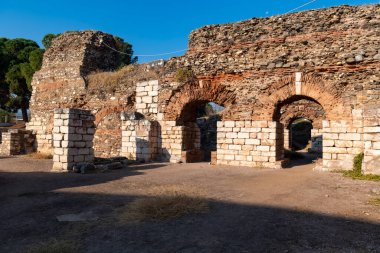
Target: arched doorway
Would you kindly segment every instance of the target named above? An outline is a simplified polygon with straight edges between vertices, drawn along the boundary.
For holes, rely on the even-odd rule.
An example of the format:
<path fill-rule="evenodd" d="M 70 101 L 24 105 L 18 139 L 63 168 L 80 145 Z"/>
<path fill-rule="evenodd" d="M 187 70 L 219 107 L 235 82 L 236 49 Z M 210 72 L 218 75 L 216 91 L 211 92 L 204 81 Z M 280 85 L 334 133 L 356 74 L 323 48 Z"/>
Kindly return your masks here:
<path fill-rule="evenodd" d="M 293 151 L 297 151 L 306 150 L 311 147 L 311 131 L 313 127 L 312 123 L 313 122 L 306 118 L 297 118 L 290 123 L 288 127 L 289 131 L 289 149 Z"/>
<path fill-rule="evenodd" d="M 185 162 L 200 162 L 205 161 L 210 162 L 212 159 L 212 153 L 216 151 L 217 147 L 217 122 L 222 119 L 221 113 L 224 109 L 224 107 L 213 102 L 202 100 L 196 100 L 186 104 L 182 110 L 180 116 L 177 120 L 177 126 L 183 126 L 182 161 Z"/>
<path fill-rule="evenodd" d="M 300 164 L 310 163 L 322 157 L 322 122 L 325 118 L 325 112 L 321 104 L 312 98 L 306 96 L 294 95 L 276 104 L 273 120 L 281 124 L 283 129 L 284 130 L 278 133 L 279 144 L 277 147 L 278 158 L 282 157 L 286 161 L 285 164 L 289 166 Z"/>

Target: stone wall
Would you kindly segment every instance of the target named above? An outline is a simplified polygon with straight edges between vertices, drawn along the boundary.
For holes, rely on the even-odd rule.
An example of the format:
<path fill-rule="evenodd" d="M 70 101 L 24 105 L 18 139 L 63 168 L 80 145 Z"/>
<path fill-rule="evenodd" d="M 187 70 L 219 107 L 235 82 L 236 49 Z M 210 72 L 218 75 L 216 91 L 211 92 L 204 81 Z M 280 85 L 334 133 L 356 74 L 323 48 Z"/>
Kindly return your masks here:
<path fill-rule="evenodd" d="M 158 151 L 158 123 L 153 121 L 145 120 L 124 120 L 122 126 L 122 150 L 121 155 L 131 159 L 148 162 L 149 161 L 154 161 L 157 159 Z"/>
<path fill-rule="evenodd" d="M 1 135 L 2 135 L 0 145 L 0 155 L 6 156 L 15 155 L 26 154 L 35 151 L 35 136 L 32 131 L 17 129 L 11 129 L 6 132 L 2 132 Z"/>
<path fill-rule="evenodd" d="M 299 117 L 310 118 L 321 139 L 316 140 L 316 149 L 322 145 L 324 169 L 351 169 L 353 157 L 363 151 L 365 155 L 364 171 L 377 173 L 379 121 L 380 50 L 379 46 L 380 4 L 361 6 L 343 6 L 307 11 L 260 19 L 256 18 L 231 24 L 207 26 L 195 30 L 190 34 L 189 49 L 184 56 L 170 59 L 166 64 L 138 65 L 130 67 L 133 71 L 102 72 L 114 67 L 109 61 L 113 62 L 115 57 L 100 41 L 112 42 L 113 36 L 93 31 L 65 34 L 46 52 L 42 68 L 32 79 L 33 95 L 31 103 L 32 120 L 27 128 L 36 130 L 38 149 L 51 148 L 51 132 L 53 128 L 53 108 L 74 108 L 89 109 L 95 117 L 96 133 L 95 150 L 99 156 L 113 156 L 120 152 L 125 156 L 138 139 L 126 139 L 141 125 L 143 141 L 153 142 L 148 147 L 157 146 L 157 157 L 166 161 L 178 162 L 191 155 L 190 150 L 198 150 L 197 137 L 189 133 L 189 123 L 195 123 L 196 107 L 208 102 L 214 102 L 225 107 L 221 114 L 222 120 L 217 131 L 217 164 L 223 164 L 272 167 L 281 161 L 285 136 L 284 125 Z M 138 112 L 143 118 L 128 121 L 118 119 L 116 115 L 122 112 Z M 192 74 L 185 80 L 177 80 L 176 75 L 181 68 Z M 157 141 L 147 133 L 157 128 Z M 145 154 L 133 149 L 130 153 L 135 156 Z M 155 151 L 148 151 L 150 160 Z M 193 149 L 186 148 L 191 144 L 195 144 Z M 96 74 L 89 74 L 93 71 L 101 72 Z"/>
<path fill-rule="evenodd" d="M 94 124 L 95 117 L 89 111 L 77 109 L 56 109 L 54 113 L 53 146 L 54 144 L 53 169 L 55 171 L 71 171 L 75 165 L 83 163 L 92 163 L 94 159 L 93 141 L 95 129 Z"/>
<path fill-rule="evenodd" d="M 276 161 L 283 159 L 283 154 L 276 153 L 280 150 L 276 147 L 282 147 L 281 135 L 282 125 L 276 122 L 260 121 L 219 121 L 217 124 L 218 131 L 217 136 L 217 164 L 234 165 L 256 167 L 270 167 L 274 168 L 276 165 Z"/>
<path fill-rule="evenodd" d="M 327 121 L 323 121 L 323 167 L 330 170 L 345 169 L 352 169 L 353 164 L 353 160 L 355 156 L 363 152 L 364 149 L 362 121 L 358 120 L 354 122 L 345 120 L 331 121 L 325 120 Z"/>

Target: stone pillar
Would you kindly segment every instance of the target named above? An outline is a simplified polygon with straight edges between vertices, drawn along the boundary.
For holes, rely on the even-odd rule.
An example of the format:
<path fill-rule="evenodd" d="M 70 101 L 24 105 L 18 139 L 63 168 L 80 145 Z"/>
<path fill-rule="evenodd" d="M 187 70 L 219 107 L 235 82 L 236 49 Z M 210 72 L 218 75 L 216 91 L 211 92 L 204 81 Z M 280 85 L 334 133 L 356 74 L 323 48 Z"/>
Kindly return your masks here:
<path fill-rule="evenodd" d="M 160 121 L 159 123 L 161 131 L 160 130 L 161 135 L 159 138 L 158 151 L 160 156 L 163 161 L 169 161 L 175 163 L 180 162 L 182 158 L 183 135 L 185 127 L 183 126 L 176 126 L 176 121 Z"/>
<path fill-rule="evenodd" d="M 95 130 L 94 122 L 95 118 L 90 111 L 78 109 L 56 109 L 54 113 L 53 144 L 54 148 L 53 167 L 53 171 L 68 171 L 72 170 L 74 165 L 85 163 L 92 163 L 94 159 L 93 141 Z"/>
<path fill-rule="evenodd" d="M 149 80 L 151 81 L 140 82 L 136 83 L 136 111 L 144 115 L 149 115 L 156 116 L 158 112 L 158 101 L 159 81 L 157 80 Z M 154 117 L 152 117 L 156 119 L 158 118 Z"/>

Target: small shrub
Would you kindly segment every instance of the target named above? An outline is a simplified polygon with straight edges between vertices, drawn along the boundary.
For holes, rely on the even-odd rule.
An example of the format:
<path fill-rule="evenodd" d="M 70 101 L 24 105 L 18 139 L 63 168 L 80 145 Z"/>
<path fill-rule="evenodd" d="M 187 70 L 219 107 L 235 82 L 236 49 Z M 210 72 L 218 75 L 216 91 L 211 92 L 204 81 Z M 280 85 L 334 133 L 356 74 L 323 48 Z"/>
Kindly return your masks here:
<path fill-rule="evenodd" d="M 156 187 L 149 194 L 150 196 L 139 198 L 131 202 L 127 207 L 126 211 L 122 213 L 122 219 L 131 222 L 138 222 L 150 220 L 165 220 L 177 218 L 189 214 L 204 213 L 208 211 L 209 209 L 208 201 L 200 195 L 197 190 L 180 186 L 166 186 L 164 187 Z"/>
<path fill-rule="evenodd" d="M 78 249 L 76 245 L 72 243 L 67 241 L 52 240 L 45 243 L 42 243 L 34 246 L 27 251 L 29 253 L 79 253 Z"/>
<path fill-rule="evenodd" d="M 353 170 L 358 172 L 361 173 L 362 168 L 362 164 L 364 157 L 364 153 L 361 153 L 359 154 L 354 157 L 353 166 Z"/>
<path fill-rule="evenodd" d="M 344 171 L 343 174 L 345 177 L 349 177 L 353 179 L 364 180 L 376 181 L 380 181 L 380 175 L 366 174 L 364 175 L 362 172 L 362 164 L 364 157 L 364 153 L 360 153 L 354 157 L 353 164 L 353 169 L 348 171 Z"/>
<path fill-rule="evenodd" d="M 178 82 L 183 83 L 192 82 L 195 78 L 193 71 L 189 68 L 182 68 L 178 69 L 175 75 L 175 80 Z"/>

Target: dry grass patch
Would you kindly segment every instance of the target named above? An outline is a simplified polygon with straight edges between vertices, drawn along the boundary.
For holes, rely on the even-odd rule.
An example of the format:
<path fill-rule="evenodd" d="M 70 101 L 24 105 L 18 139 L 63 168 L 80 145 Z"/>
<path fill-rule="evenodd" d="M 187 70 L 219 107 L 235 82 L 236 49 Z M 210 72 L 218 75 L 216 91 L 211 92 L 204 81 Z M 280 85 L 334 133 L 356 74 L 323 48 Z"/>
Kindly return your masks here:
<path fill-rule="evenodd" d="M 380 206 L 380 198 L 374 198 L 370 200 L 369 201 L 368 203 L 372 205 Z"/>
<path fill-rule="evenodd" d="M 34 153 L 30 153 L 26 155 L 27 157 L 35 159 L 52 159 L 53 157 L 53 155 L 49 153 L 37 152 L 32 152 Z"/>
<path fill-rule="evenodd" d="M 77 246 L 73 243 L 67 241 L 59 240 L 53 240 L 33 246 L 33 247 L 26 252 L 30 253 L 78 253 L 79 251 Z"/>
<path fill-rule="evenodd" d="M 93 73 L 87 76 L 88 88 L 90 92 L 104 92 L 111 93 L 121 88 L 130 88 L 134 90 L 134 86 L 136 82 L 157 79 L 159 75 L 155 70 L 151 70 L 147 71 L 146 65 L 142 65 L 133 64 L 124 67 L 116 71 L 112 72 L 105 72 Z"/>
<path fill-rule="evenodd" d="M 148 196 L 139 198 L 131 202 L 123 211 L 121 215 L 121 219 L 128 222 L 138 222 L 150 220 L 165 220 L 177 218 L 191 214 L 206 213 L 209 209 L 209 202 L 197 188 L 181 185 L 169 185 L 167 186 L 154 187 L 148 191 Z"/>

